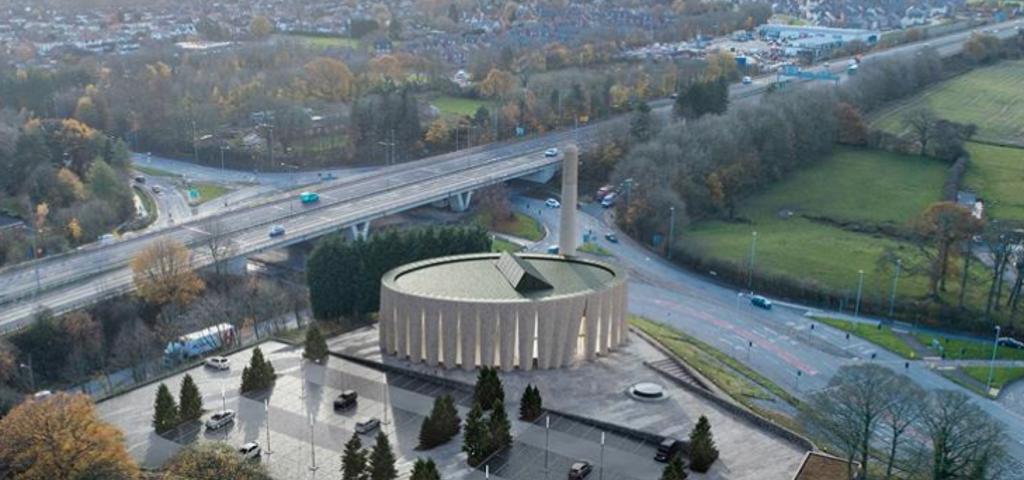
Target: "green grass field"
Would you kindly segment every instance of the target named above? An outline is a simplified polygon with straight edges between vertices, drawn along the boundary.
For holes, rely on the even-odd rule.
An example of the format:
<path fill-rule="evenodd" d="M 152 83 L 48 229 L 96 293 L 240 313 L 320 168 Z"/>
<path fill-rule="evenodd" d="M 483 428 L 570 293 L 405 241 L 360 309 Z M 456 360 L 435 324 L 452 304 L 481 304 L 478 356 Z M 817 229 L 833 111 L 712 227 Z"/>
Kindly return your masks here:
<path fill-rule="evenodd" d="M 874 325 L 843 320 L 825 317 L 815 317 L 823 323 L 857 336 L 899 355 L 904 358 L 912 359 L 916 358 L 915 350 L 902 339 L 892 332 L 891 328 L 883 325 L 881 329 Z"/>
<path fill-rule="evenodd" d="M 197 182 L 192 185 L 199 191 L 200 196 L 198 204 L 204 203 L 210 201 L 226 194 L 232 191 L 231 189 L 215 184 L 202 182 Z"/>
<path fill-rule="evenodd" d="M 986 214 L 990 217 L 1017 220 L 1024 220 L 1024 149 L 969 143 L 968 150 L 971 154 L 971 162 L 965 180 L 967 187 L 980 194 L 986 201 Z"/>
<path fill-rule="evenodd" d="M 522 250 L 522 247 L 519 245 L 499 237 L 495 237 L 492 241 L 492 245 L 491 252 L 518 252 Z"/>
<path fill-rule="evenodd" d="M 944 350 L 948 359 L 977 359 L 986 360 L 992 358 L 992 341 L 979 341 L 955 338 L 947 338 L 942 336 L 925 333 L 916 333 L 915 338 L 923 345 L 932 349 L 933 340 L 937 340 Z M 1024 350 L 1001 346 L 997 349 L 996 358 L 1002 360 L 1024 360 Z M 936 354 L 940 351 L 935 348 Z"/>
<path fill-rule="evenodd" d="M 543 228 L 538 221 L 527 215 L 518 212 L 514 213 L 514 217 L 512 220 L 494 221 L 491 215 L 485 212 L 476 215 L 473 220 L 476 224 L 493 231 L 532 241 L 539 241 L 545 236 Z"/>
<path fill-rule="evenodd" d="M 918 106 L 926 105 L 932 108 L 939 117 L 963 123 L 973 123 L 979 127 L 976 138 L 986 141 L 1024 145 L 1024 61 L 1004 61 L 995 65 L 976 69 L 952 79 L 938 84 L 911 98 L 893 105 L 872 116 L 872 126 L 895 133 L 904 132 L 902 113 Z"/>
<path fill-rule="evenodd" d="M 175 174 L 159 169 L 151 167 L 136 165 L 132 165 L 133 169 L 150 176 L 171 177 L 177 176 Z"/>
<path fill-rule="evenodd" d="M 1000 389 L 1013 382 L 1024 378 L 1024 367 L 1000 367 L 993 369 L 992 383 L 992 387 Z M 985 384 L 988 382 L 989 368 L 985 366 L 973 366 L 969 367 L 961 367 L 961 370 L 971 378 Z"/>
<path fill-rule="evenodd" d="M 480 106 L 484 106 L 491 110 L 493 109 L 493 103 L 481 100 L 469 99 L 444 95 L 431 100 L 431 104 L 438 108 L 443 115 L 450 116 L 473 116 Z"/>
<path fill-rule="evenodd" d="M 757 232 L 755 269 L 759 272 L 790 276 L 803 282 L 853 294 L 857 286 L 858 270 L 865 270 L 864 299 L 885 302 L 891 285 L 891 274 L 877 269 L 877 261 L 887 247 L 908 258 L 916 258 L 914 247 L 903 242 L 877 234 L 856 232 L 830 224 L 811 220 L 801 216 L 826 217 L 844 223 L 887 225 L 894 228 L 904 226 L 933 202 L 938 200 L 946 169 L 943 163 L 923 158 L 859 149 L 839 149 L 833 156 L 814 166 L 806 169 L 746 200 L 736 214 L 750 222 L 703 221 L 690 226 L 677 242 L 700 254 L 740 264 L 748 262 L 753 232 Z M 898 294 L 920 296 L 926 292 L 926 279 L 922 276 L 901 278 Z M 794 212 L 788 218 L 783 212 Z"/>
<path fill-rule="evenodd" d="M 597 243 L 587 242 L 578 247 L 578 251 L 595 255 L 600 256 L 612 256 L 611 252 Z"/>

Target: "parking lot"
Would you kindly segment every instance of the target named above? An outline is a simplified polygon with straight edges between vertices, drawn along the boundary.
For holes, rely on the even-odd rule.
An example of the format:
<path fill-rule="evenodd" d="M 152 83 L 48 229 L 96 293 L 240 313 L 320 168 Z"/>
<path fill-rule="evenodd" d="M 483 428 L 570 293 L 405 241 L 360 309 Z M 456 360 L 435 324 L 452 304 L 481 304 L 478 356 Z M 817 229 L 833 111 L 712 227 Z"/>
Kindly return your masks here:
<path fill-rule="evenodd" d="M 460 437 L 428 452 L 415 451 L 421 422 L 430 411 L 434 396 L 453 393 L 463 419 L 470 406 L 471 394 L 467 390 L 446 388 L 427 380 L 385 373 L 330 357 L 324 366 L 301 362 L 301 349 L 271 341 L 260 346 L 279 374 L 273 391 L 260 397 L 238 395 L 242 367 L 249 361 L 249 349 L 230 356 L 231 368 L 225 372 L 199 367 L 189 370 L 203 395 L 207 416 L 225 407 L 238 413 L 235 423 L 212 433 L 197 425 L 188 425 L 165 437 L 154 434 L 150 424 L 157 384 L 152 384 L 102 402 L 97 406 L 102 416 L 122 429 L 131 454 L 145 467 L 158 467 L 183 446 L 196 441 L 223 442 L 235 447 L 255 440 L 271 452 L 261 458 L 276 479 L 336 478 L 340 469 L 340 455 L 357 422 L 372 417 L 380 418 L 398 457 L 398 471 L 406 478 L 416 457 L 433 457 L 445 479 L 484 479 L 484 472 L 467 467 Z M 513 423 L 514 446 L 489 460 L 491 479 L 545 479 L 545 456 L 548 463 L 548 478 L 564 478 L 572 461 L 587 460 L 596 466 L 591 478 L 598 478 L 602 454 L 600 430 L 562 417 L 552 417 L 549 431 L 545 432 L 543 419 L 534 424 L 516 421 L 518 395 L 509 394 L 507 408 Z M 659 477 L 663 466 L 652 459 L 657 446 L 607 433 L 603 450 L 604 479 L 650 479 Z M 357 409 L 335 413 L 331 401 L 345 389 L 357 390 L 359 397 Z M 164 380 L 177 396 L 182 374 Z M 375 432 L 362 436 L 364 446 L 371 446 Z"/>

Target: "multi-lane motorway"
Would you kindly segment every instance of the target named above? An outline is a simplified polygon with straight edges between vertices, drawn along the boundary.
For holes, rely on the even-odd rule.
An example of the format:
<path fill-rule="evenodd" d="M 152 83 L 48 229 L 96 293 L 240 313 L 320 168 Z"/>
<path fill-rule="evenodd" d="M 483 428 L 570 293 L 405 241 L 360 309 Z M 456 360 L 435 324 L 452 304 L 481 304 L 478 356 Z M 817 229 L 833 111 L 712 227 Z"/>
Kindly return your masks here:
<path fill-rule="evenodd" d="M 604 132 L 620 128 L 624 119 L 620 117 L 586 126 L 574 131 L 553 133 L 518 142 L 507 142 L 477 147 L 392 167 L 327 183 L 320 188 L 321 201 L 311 206 L 301 204 L 294 194 L 282 193 L 257 204 L 241 205 L 201 220 L 180 224 L 108 245 L 93 245 L 68 253 L 21 264 L 0 270 L 0 332 L 22 324 L 43 308 L 62 312 L 132 288 L 128 262 L 150 241 L 159 237 L 172 238 L 195 247 L 196 261 L 201 264 L 210 262 L 200 246 L 209 234 L 206 222 L 217 221 L 235 243 L 237 254 L 242 255 L 310 239 L 342 227 L 368 221 L 507 179 L 525 176 L 555 166 L 559 159 L 543 157 L 540 152 L 549 147 L 576 141 L 585 143 Z M 962 32 L 873 54 L 872 58 L 911 52 L 929 46 L 948 56 L 957 52 L 972 32 Z M 730 92 L 734 100 L 755 97 L 765 90 L 774 76 L 757 78 L 751 85 L 735 85 Z M 1015 34 L 1021 20 L 976 29 L 1004 37 Z M 273 240 L 267 236 L 268 226 L 283 225 L 288 233 Z M 671 108 L 671 100 L 662 100 L 652 105 L 663 112 Z"/>

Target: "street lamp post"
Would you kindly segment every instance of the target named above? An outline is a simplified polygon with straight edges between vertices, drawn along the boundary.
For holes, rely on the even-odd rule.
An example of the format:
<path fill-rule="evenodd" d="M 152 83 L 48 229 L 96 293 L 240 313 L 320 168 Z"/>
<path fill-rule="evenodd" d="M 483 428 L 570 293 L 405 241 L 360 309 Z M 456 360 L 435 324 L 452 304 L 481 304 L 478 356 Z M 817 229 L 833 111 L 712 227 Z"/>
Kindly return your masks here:
<path fill-rule="evenodd" d="M 600 465 L 600 469 L 599 480 L 603 480 L 604 467 L 603 465 L 605 445 L 605 432 L 601 432 L 601 442 Z"/>
<path fill-rule="evenodd" d="M 993 348 L 988 377 L 987 383 L 987 387 L 986 391 L 990 391 L 992 383 L 994 371 L 994 364 L 996 357 L 998 349 L 998 345 L 1000 336 L 1001 327 L 997 325 L 995 327 L 995 336 L 993 344 Z"/>
<path fill-rule="evenodd" d="M 752 289 L 752 278 L 755 259 L 756 253 L 756 248 L 757 232 L 753 230 L 752 235 L 752 240 L 750 253 L 749 257 L 748 268 L 748 289 Z"/>
<path fill-rule="evenodd" d="M 225 157 L 224 153 L 226 149 L 227 150 L 231 148 L 230 147 L 222 145 L 221 147 L 220 145 L 220 154 L 221 166 L 222 174 L 225 170 Z"/>
<path fill-rule="evenodd" d="M 545 451 L 544 464 L 545 478 L 548 479 L 549 465 L 549 436 L 550 420 L 550 416 L 545 416 Z"/>
<path fill-rule="evenodd" d="M 894 306 L 896 290 L 898 284 L 898 280 L 901 272 L 902 263 L 902 259 L 897 259 L 896 268 L 895 274 L 893 279 L 893 283 L 890 296 L 890 301 L 889 316 L 892 317 L 894 313 Z"/>
<path fill-rule="evenodd" d="M 266 427 L 266 448 L 263 452 L 268 455 L 272 454 L 271 448 L 271 444 L 269 422 L 269 398 L 266 398 L 264 404 L 265 402 Z"/>
<path fill-rule="evenodd" d="M 670 260 L 672 259 L 672 249 L 674 241 L 675 215 L 675 207 L 670 205 L 670 221 L 669 236 L 667 244 L 667 259 Z"/>
<path fill-rule="evenodd" d="M 859 312 L 862 293 L 863 281 L 864 277 L 864 273 L 863 269 L 858 271 L 859 277 L 858 286 L 856 298 L 855 313 L 855 317 L 859 317 Z"/>
<path fill-rule="evenodd" d="M 310 446 L 311 464 L 309 468 L 310 471 L 314 471 L 318 470 L 318 466 L 316 464 L 315 448 L 314 425 L 314 420 L 312 416 L 309 418 L 310 436 Z"/>

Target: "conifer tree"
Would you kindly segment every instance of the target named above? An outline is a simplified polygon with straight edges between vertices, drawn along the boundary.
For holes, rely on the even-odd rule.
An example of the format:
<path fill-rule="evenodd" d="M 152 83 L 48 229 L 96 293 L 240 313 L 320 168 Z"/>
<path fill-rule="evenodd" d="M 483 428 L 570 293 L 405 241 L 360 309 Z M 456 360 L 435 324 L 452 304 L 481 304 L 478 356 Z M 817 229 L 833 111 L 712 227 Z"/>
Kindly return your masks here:
<path fill-rule="evenodd" d="M 467 416 L 465 426 L 463 451 L 467 453 L 469 465 L 475 467 L 487 456 L 490 442 L 490 433 L 489 426 L 484 420 L 482 407 L 475 402 Z"/>
<path fill-rule="evenodd" d="M 511 430 L 511 425 L 503 403 L 496 401 L 493 405 L 489 422 L 490 441 L 488 455 L 511 445 L 512 441 Z"/>
<path fill-rule="evenodd" d="M 318 363 L 322 362 L 328 355 L 328 347 L 326 341 L 317 325 L 314 324 L 307 330 L 304 347 L 303 357 Z"/>
<path fill-rule="evenodd" d="M 362 444 L 358 433 L 353 433 L 352 437 L 345 445 L 342 457 L 342 480 L 365 480 L 367 475 L 367 454 L 362 448 Z"/>
<path fill-rule="evenodd" d="M 274 382 L 276 374 L 271 363 L 265 359 L 260 348 L 256 346 L 253 350 L 249 365 L 243 369 L 241 389 L 241 393 L 263 390 L 270 387 Z"/>
<path fill-rule="evenodd" d="M 158 434 L 162 434 L 174 428 L 178 425 L 179 414 L 177 405 L 174 398 L 165 384 L 161 383 L 158 389 L 155 400 L 154 407 L 153 426 Z"/>
<path fill-rule="evenodd" d="M 671 459 L 664 469 L 660 480 L 685 480 L 688 475 L 685 470 L 685 468 L 680 458 L 677 455 L 675 458 Z"/>
<path fill-rule="evenodd" d="M 703 473 L 707 471 L 713 463 L 717 460 L 719 453 L 714 441 L 710 423 L 706 417 L 702 415 L 691 432 L 689 437 L 690 441 L 690 449 L 691 469 L 695 471 Z"/>
<path fill-rule="evenodd" d="M 180 387 L 179 400 L 180 404 L 179 411 L 179 418 L 181 422 L 193 421 L 201 418 L 203 411 L 202 397 L 192 377 L 187 373 L 183 379 Z"/>
<path fill-rule="evenodd" d="M 433 460 L 429 458 L 425 460 L 421 458 L 415 462 L 411 475 L 410 480 L 440 480 L 440 474 L 437 469 L 436 465 Z"/>
<path fill-rule="evenodd" d="M 397 471 L 395 465 L 396 459 L 387 436 L 381 430 L 377 435 L 375 444 L 369 456 L 369 480 L 395 480 L 397 477 Z"/>

